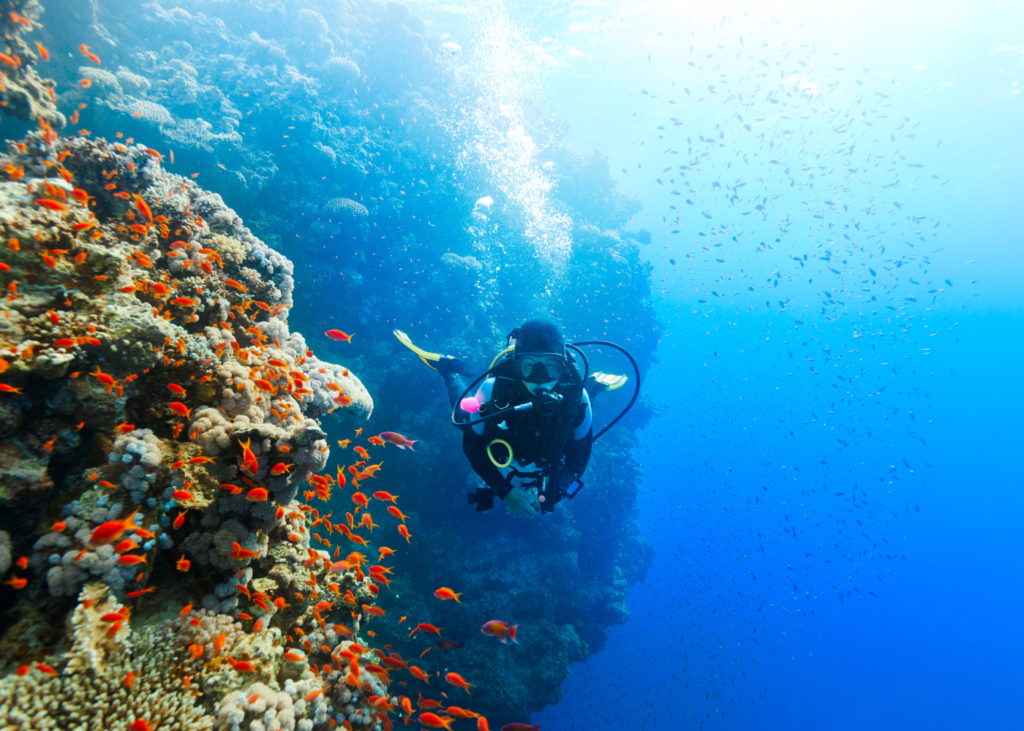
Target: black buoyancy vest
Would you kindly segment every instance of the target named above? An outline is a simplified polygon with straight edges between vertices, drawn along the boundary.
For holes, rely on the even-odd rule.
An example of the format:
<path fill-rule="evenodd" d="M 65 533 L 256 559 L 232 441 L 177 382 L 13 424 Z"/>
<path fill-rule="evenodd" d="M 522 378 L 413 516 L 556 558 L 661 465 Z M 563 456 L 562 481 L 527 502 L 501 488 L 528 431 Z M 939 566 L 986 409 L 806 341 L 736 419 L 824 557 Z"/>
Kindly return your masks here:
<path fill-rule="evenodd" d="M 500 429 L 494 419 L 486 426 L 485 435 L 488 439 L 501 438 L 512 444 L 516 460 L 521 464 L 535 463 L 542 466 L 559 461 L 563 450 L 581 416 L 581 399 L 583 390 L 580 375 L 574 364 L 570 362 L 569 369 L 571 380 L 559 383 L 554 389 L 563 397 L 561 402 L 535 403 L 534 408 L 510 414 L 502 420 L 508 429 Z M 509 406 L 515 406 L 531 399 L 531 394 L 519 379 L 512 377 L 512 364 L 510 358 L 508 363 L 499 365 L 492 374 L 495 379 L 488 410 L 492 411 Z"/>

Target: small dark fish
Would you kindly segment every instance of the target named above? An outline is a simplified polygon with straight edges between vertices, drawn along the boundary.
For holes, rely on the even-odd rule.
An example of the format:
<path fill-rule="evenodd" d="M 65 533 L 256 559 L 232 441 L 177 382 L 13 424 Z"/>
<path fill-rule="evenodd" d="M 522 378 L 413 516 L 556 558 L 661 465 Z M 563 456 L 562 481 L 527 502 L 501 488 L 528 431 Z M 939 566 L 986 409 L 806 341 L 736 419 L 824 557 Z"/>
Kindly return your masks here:
<path fill-rule="evenodd" d="M 447 653 L 448 651 L 462 648 L 464 645 L 447 639 L 442 639 L 441 641 L 434 643 L 433 646 Z"/>

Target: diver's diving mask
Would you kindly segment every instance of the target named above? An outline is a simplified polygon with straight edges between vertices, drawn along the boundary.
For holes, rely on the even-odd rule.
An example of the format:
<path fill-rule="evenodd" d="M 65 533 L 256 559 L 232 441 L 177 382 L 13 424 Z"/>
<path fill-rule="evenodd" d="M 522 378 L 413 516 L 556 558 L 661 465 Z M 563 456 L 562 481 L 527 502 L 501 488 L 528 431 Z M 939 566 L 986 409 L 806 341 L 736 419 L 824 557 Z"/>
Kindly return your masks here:
<path fill-rule="evenodd" d="M 553 385 L 562 378 L 566 371 L 566 366 L 563 356 L 555 353 L 524 353 L 516 356 L 514 363 L 514 374 L 527 384 L 549 384 Z"/>

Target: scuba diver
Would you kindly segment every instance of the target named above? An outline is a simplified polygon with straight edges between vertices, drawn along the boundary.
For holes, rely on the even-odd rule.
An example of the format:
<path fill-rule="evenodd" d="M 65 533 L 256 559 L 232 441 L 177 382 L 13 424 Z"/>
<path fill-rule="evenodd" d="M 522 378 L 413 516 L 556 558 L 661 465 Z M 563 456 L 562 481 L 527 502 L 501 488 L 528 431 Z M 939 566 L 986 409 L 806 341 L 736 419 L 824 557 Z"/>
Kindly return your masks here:
<path fill-rule="evenodd" d="M 474 471 L 487 486 L 469 494 L 469 501 L 479 512 L 492 509 L 495 495 L 505 502 L 508 512 L 515 517 L 532 517 L 540 513 L 551 513 L 563 496 L 572 500 L 583 486 L 582 477 L 589 461 L 593 441 L 620 419 L 633 404 L 639 392 L 639 370 L 631 356 L 619 346 L 603 341 L 567 344 L 557 324 L 546 318 L 530 319 L 508 336 L 507 347 L 497 355 L 488 370 L 467 386 L 465 365 L 457 358 L 421 350 L 402 331 L 393 331 L 397 338 L 443 377 L 452 408 L 451 423 L 463 430 L 463 450 Z M 595 436 L 593 430 L 592 400 L 602 391 L 618 389 L 628 381 L 627 377 L 596 372 L 589 375 L 589 365 L 578 345 L 607 345 L 622 351 L 632 363 L 637 377 L 634 395 L 628 406 Z M 581 375 L 576 356 L 585 364 Z"/>

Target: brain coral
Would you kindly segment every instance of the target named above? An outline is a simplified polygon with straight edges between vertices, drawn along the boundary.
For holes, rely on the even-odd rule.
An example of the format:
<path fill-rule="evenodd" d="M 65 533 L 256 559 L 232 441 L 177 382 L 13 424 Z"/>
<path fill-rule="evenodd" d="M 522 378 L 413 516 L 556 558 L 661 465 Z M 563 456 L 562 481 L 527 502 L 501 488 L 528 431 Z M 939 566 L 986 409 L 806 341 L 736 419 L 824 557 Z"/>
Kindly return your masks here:
<path fill-rule="evenodd" d="M 361 75 L 361 71 L 358 65 L 353 61 L 345 57 L 334 56 L 329 58 L 322 64 L 321 68 L 324 78 L 330 83 L 336 84 L 347 83 L 356 80 Z"/>
<path fill-rule="evenodd" d="M 323 213 L 329 217 L 362 219 L 369 215 L 368 210 L 361 204 L 353 200 L 345 198 L 334 198 L 327 201 L 323 208 Z"/>

